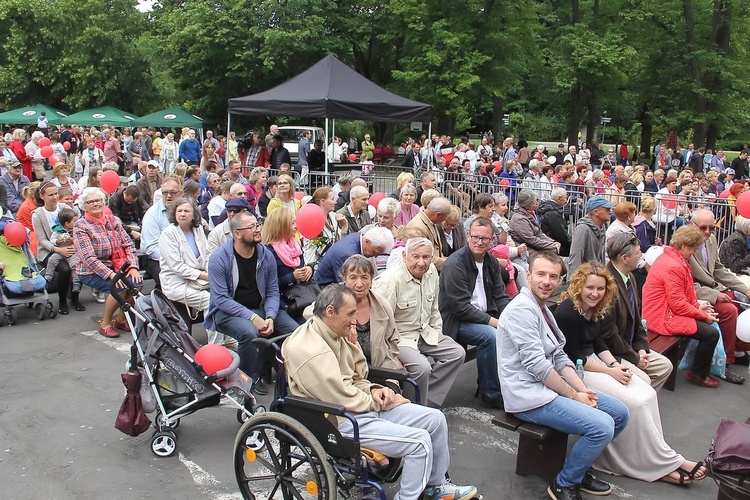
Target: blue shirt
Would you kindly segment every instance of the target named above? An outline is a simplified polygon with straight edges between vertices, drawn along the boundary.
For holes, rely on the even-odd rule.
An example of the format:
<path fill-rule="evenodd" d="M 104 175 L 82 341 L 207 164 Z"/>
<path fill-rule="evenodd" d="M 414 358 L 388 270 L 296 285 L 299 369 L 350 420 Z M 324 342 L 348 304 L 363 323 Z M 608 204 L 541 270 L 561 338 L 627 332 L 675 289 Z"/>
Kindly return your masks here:
<path fill-rule="evenodd" d="M 162 232 L 169 224 L 167 207 L 164 204 L 163 200 L 160 200 L 147 210 L 143 218 L 141 238 L 141 248 L 151 260 L 160 260 L 159 238 Z"/>
<path fill-rule="evenodd" d="M 179 156 L 185 161 L 197 162 L 201 157 L 201 150 L 200 141 L 193 139 L 194 140 L 186 139 L 179 146 Z"/>

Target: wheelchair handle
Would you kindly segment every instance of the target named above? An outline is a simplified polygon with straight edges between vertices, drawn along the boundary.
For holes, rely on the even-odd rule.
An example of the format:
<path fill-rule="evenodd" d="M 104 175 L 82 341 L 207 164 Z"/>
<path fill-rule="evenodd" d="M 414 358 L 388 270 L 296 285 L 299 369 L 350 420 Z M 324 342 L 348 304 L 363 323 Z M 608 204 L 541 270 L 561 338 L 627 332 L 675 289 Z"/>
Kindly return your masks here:
<path fill-rule="evenodd" d="M 127 272 L 133 265 L 127 260 L 113 278 L 110 287 L 110 293 L 121 306 L 129 305 L 125 299 L 119 293 L 123 291 L 117 287 L 117 284 L 121 282 L 125 285 L 125 288 L 131 292 L 137 292 L 137 288 L 127 276 Z"/>

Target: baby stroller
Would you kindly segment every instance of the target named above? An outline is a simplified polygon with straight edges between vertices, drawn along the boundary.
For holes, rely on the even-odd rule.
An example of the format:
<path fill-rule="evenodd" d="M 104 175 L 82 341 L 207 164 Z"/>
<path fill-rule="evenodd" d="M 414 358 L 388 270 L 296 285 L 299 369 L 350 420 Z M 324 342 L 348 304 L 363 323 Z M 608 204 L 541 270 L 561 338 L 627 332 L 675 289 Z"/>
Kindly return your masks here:
<path fill-rule="evenodd" d="M 0 326 L 6 323 L 13 325 L 17 320 L 17 313 L 14 306 L 27 305 L 34 308 L 37 319 L 56 318 L 57 310 L 50 301 L 45 287 L 47 283 L 44 277 L 39 271 L 35 257 L 31 254 L 28 241 L 21 247 L 10 245 L 3 235 L 0 239 L 0 260 L 5 266 L 0 272 L 0 305 L 6 308 L 0 319 Z"/>
<path fill-rule="evenodd" d="M 141 375 L 140 395 L 145 413 L 156 412 L 154 419 L 155 431 L 150 442 L 152 452 L 159 457 L 168 457 L 175 453 L 177 440 L 176 430 L 181 418 L 203 408 L 219 405 L 222 397 L 226 397 L 226 403 L 236 407 L 238 422 L 243 423 L 256 413 L 264 412 L 265 408 L 257 404 L 251 392 L 252 379 L 239 369 L 239 356 L 232 351 L 227 351 L 231 356 L 231 365 L 210 375 L 195 359 L 197 353 L 202 346 L 188 333 L 189 329 L 177 310 L 161 291 L 155 290 L 148 296 L 141 293 L 125 276 L 125 270 L 131 265 L 127 262 L 114 278 L 110 291 L 123 308 L 134 340 L 128 365 L 132 372 L 135 368 Z M 116 288 L 121 282 L 135 298 L 135 306 L 131 307 L 119 293 L 123 290 Z"/>

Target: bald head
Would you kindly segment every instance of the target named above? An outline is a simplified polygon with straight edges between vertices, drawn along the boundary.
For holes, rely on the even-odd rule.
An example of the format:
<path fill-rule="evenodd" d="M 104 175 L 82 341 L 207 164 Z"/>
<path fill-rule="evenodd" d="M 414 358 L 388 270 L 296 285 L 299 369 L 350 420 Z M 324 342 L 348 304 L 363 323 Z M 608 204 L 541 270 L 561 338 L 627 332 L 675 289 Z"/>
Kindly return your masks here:
<path fill-rule="evenodd" d="M 363 179 L 359 177 L 357 177 L 352 180 L 351 184 L 352 188 L 357 186 L 367 188 L 367 182 Z"/>
<path fill-rule="evenodd" d="M 704 209 L 698 209 L 693 212 L 691 219 L 696 225 L 710 225 L 715 222 L 715 218 L 714 214 L 710 210 Z"/>
<path fill-rule="evenodd" d="M 354 182 L 353 184 L 350 193 L 350 197 L 353 198 L 357 198 L 366 196 L 370 193 L 369 192 L 367 188 L 363 186 L 354 185 Z"/>

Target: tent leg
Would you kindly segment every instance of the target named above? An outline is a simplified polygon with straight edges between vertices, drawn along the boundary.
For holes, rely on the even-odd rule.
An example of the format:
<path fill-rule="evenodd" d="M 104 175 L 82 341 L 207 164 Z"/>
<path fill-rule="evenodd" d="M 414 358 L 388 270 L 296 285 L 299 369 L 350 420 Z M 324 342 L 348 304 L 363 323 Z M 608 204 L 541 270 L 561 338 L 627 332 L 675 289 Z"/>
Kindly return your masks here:
<path fill-rule="evenodd" d="M 227 117 L 227 131 L 226 129 L 227 137 L 228 137 L 231 130 L 231 113 L 228 112 Z"/>
<path fill-rule="evenodd" d="M 428 170 L 432 170 L 432 160 L 434 153 L 434 144 L 432 144 L 432 127 L 431 120 L 428 124 L 428 139 L 430 142 L 430 150 L 433 151 L 433 154 L 428 155 Z"/>
<path fill-rule="evenodd" d="M 329 157 L 328 153 L 329 137 L 329 120 L 327 117 L 325 120 L 325 168 L 326 180 L 329 173 Z"/>

